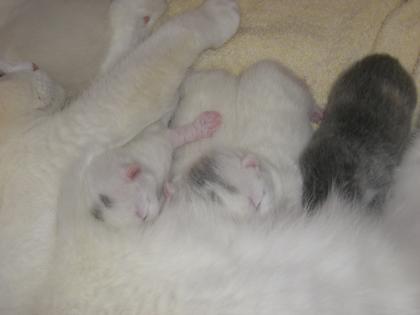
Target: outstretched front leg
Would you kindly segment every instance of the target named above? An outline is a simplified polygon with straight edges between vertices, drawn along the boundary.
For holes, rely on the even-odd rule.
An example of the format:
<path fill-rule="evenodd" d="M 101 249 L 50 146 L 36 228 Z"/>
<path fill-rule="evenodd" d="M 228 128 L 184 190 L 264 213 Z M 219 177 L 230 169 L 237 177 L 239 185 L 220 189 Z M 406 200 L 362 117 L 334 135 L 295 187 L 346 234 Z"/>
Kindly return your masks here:
<path fill-rule="evenodd" d="M 196 9 L 174 18 L 159 29 L 141 45 L 134 50 L 128 57 L 111 69 L 107 75 L 101 78 L 72 105 L 59 115 L 58 127 L 62 138 L 60 142 L 69 146 L 69 142 L 81 148 L 94 144 L 99 144 L 105 146 L 114 146 L 126 143 L 146 127 L 159 119 L 173 110 L 173 100 L 186 72 L 196 58 L 203 50 L 221 45 L 235 33 L 239 24 L 239 14 L 237 5 L 234 0 L 208 0 L 203 5 Z M 64 133 L 63 126 L 67 129 Z"/>
<path fill-rule="evenodd" d="M 208 111 L 200 114 L 192 123 L 179 127 L 172 129 L 168 129 L 168 136 L 171 143 L 175 149 L 185 144 L 193 142 L 202 139 L 211 137 L 221 124 L 222 120 L 220 113 L 213 111 Z"/>

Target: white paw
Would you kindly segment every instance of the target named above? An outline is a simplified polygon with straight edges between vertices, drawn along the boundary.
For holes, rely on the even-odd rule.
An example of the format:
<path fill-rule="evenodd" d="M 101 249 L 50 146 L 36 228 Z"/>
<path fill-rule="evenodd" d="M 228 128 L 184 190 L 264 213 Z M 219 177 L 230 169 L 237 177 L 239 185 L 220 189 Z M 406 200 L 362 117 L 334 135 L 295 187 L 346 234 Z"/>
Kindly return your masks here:
<path fill-rule="evenodd" d="M 10 63 L 3 61 L 0 60 L 0 72 L 3 76 L 5 74 L 18 72 L 23 71 L 34 71 L 38 70 L 38 66 L 35 64 L 30 62 Z"/>
<path fill-rule="evenodd" d="M 240 18 L 239 7 L 236 0 L 207 0 L 203 5 L 196 10 L 192 11 L 184 16 L 186 26 L 198 32 L 198 34 L 206 47 L 216 48 L 221 46 L 235 34 L 239 26 Z"/>
<path fill-rule="evenodd" d="M 126 55 L 132 49 L 144 41 L 151 33 L 153 26 L 158 19 L 166 10 L 167 4 L 165 0 L 115 0 L 111 3 L 110 10 L 110 26 L 111 32 L 109 49 L 101 66 L 101 71 L 105 72 Z"/>

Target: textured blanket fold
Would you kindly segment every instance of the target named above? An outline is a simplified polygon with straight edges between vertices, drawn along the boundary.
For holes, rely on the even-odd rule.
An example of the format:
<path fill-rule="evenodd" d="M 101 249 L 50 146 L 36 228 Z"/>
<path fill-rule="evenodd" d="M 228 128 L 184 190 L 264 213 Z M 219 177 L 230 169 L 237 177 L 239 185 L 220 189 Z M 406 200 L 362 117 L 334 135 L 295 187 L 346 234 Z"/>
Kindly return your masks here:
<path fill-rule="evenodd" d="M 420 1 L 372 0 L 239 0 L 242 18 L 239 33 L 227 45 L 216 51 L 210 51 L 203 55 L 196 64 L 198 69 L 224 68 L 234 73 L 238 73 L 247 66 L 263 58 L 274 59 L 284 64 L 306 79 L 319 103 L 325 103 L 329 88 L 338 74 L 352 62 L 367 54 L 375 52 L 385 52 L 397 57 L 410 73 L 416 76 L 416 85 L 420 87 L 419 61 L 420 41 Z M 170 4 L 169 15 L 176 14 L 199 3 L 199 0 L 172 0 Z"/>
<path fill-rule="evenodd" d="M 238 0 L 241 8 L 241 26 L 237 35 L 221 49 L 206 52 L 196 63 L 196 68 L 201 69 L 223 68 L 237 74 L 254 62 L 263 59 L 274 59 L 289 67 L 308 82 L 319 104 L 325 104 L 328 91 L 332 83 L 339 73 L 353 62 L 367 54 L 375 52 L 386 52 L 398 58 L 410 73 L 415 76 L 417 86 L 420 91 L 420 0 Z M 90 79 L 98 59 L 99 52 L 103 47 L 104 27 L 103 20 L 110 0 L 0 0 L 0 56 L 22 59 L 29 59 L 37 63 L 70 90 L 80 88 L 85 82 L 73 82 L 81 77 Z M 202 0 L 169 0 L 169 8 L 167 18 L 200 4 Z M 82 44 L 89 41 L 91 51 L 84 51 L 76 48 L 64 51 L 66 38 L 54 38 L 54 32 L 67 31 L 67 37 L 74 38 Z M 93 18 L 101 22 L 85 27 Z M 76 14 L 78 22 L 72 22 Z M 63 62 L 62 53 L 67 56 Z M 46 56 L 45 52 L 53 52 Z M 6 20 L 12 20 L 8 25 Z"/>

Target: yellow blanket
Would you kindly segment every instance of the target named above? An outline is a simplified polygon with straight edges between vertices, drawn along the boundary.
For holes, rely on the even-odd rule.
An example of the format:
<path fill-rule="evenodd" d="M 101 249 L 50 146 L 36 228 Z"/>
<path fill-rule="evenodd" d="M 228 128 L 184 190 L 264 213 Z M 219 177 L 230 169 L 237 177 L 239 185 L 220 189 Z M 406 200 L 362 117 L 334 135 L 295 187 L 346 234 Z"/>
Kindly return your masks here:
<path fill-rule="evenodd" d="M 306 80 L 311 87 L 317 101 L 321 104 L 325 103 L 329 88 L 337 75 L 354 61 L 369 53 L 378 52 L 385 52 L 397 57 L 410 73 L 416 77 L 417 88 L 420 92 L 420 0 L 403 1 L 399 0 L 239 0 L 242 21 L 239 32 L 228 44 L 216 51 L 209 51 L 198 60 L 196 66 L 201 69 L 224 68 L 234 73 L 238 73 L 251 64 L 263 58 L 274 59 L 289 67 Z M 200 0 L 171 0 L 169 15 L 173 15 L 200 3 Z"/>

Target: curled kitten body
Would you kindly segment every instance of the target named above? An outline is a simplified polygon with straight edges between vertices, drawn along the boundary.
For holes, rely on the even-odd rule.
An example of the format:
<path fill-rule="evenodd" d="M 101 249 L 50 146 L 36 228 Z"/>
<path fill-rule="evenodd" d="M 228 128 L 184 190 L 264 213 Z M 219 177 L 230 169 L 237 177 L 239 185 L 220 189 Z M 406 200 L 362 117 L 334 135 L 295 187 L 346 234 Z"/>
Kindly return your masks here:
<path fill-rule="evenodd" d="M 174 186 L 169 188 L 169 197 L 177 192 L 177 186 L 188 186 L 188 190 L 202 200 L 214 205 L 215 208 L 221 209 L 223 213 L 236 219 L 244 219 L 255 216 L 264 216 L 274 211 L 278 200 L 281 199 L 282 192 L 281 181 L 276 177 L 277 173 L 275 167 L 261 157 L 243 150 L 236 149 L 218 148 L 220 149 L 210 151 L 195 162 L 186 174 L 175 178 L 173 183 L 169 183 Z"/>
<path fill-rule="evenodd" d="M 159 122 L 149 127 L 130 143 L 124 147 L 106 152 L 92 159 L 86 169 L 86 173 L 83 180 L 85 187 L 83 192 L 86 210 L 90 212 L 94 218 L 111 226 L 121 228 L 131 226 L 137 226 L 141 223 L 153 221 L 159 213 L 163 199 L 163 184 L 167 180 L 172 162 L 172 156 L 175 149 L 185 144 L 212 136 L 221 124 L 221 116 L 216 112 L 203 112 L 191 123 L 178 128 L 168 129 Z"/>
<path fill-rule="evenodd" d="M 381 209 L 393 177 L 393 170 L 399 163 L 409 138 L 412 115 L 416 102 L 416 90 L 412 79 L 395 58 L 385 55 L 371 55 L 357 62 L 340 76 L 331 90 L 323 121 L 300 158 L 300 166 L 304 180 L 303 203 L 309 212 L 320 206 L 334 187 L 343 197 L 359 202 L 375 212 Z"/>

